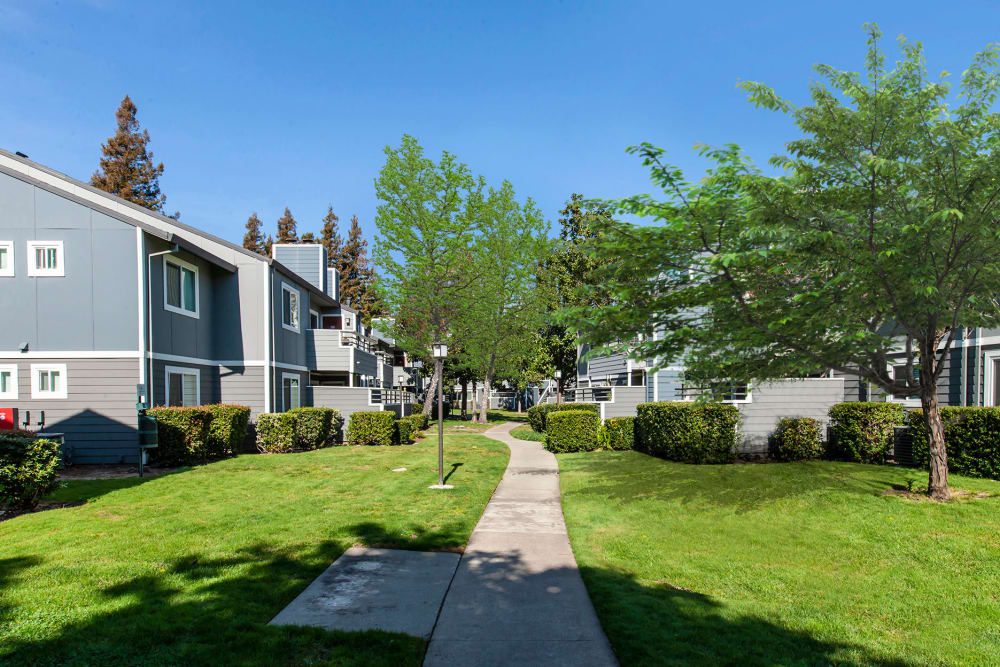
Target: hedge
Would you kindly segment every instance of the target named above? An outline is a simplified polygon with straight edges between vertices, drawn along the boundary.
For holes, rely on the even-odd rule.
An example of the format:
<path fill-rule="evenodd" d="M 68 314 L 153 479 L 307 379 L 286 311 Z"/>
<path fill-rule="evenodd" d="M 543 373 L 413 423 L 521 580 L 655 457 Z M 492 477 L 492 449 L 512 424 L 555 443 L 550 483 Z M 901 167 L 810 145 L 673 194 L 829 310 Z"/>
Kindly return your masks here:
<path fill-rule="evenodd" d="M 335 443 L 343 423 L 343 418 L 338 410 L 326 407 L 302 407 L 289 410 L 288 414 L 292 414 L 295 422 L 295 448 L 302 450 L 311 450 L 330 445 Z"/>
<path fill-rule="evenodd" d="M 810 418 L 782 418 L 778 422 L 771 445 L 770 458 L 779 461 L 795 461 L 815 459 L 824 454 L 821 421 Z"/>
<path fill-rule="evenodd" d="M 715 403 L 667 402 L 651 402 L 638 404 L 635 425 L 635 442 L 637 450 L 672 461 L 701 464 L 710 463 L 728 463 L 733 461 L 739 438 L 738 430 L 740 422 L 739 410 L 735 405 Z"/>
<path fill-rule="evenodd" d="M 411 442 L 414 429 L 414 423 L 408 418 L 405 417 L 394 421 L 394 444 L 405 444 Z"/>
<path fill-rule="evenodd" d="M 258 416 L 256 423 L 256 442 L 258 450 L 262 453 L 286 453 L 295 450 L 297 446 L 296 415 L 290 411 L 282 413 L 265 413 Z"/>
<path fill-rule="evenodd" d="M 248 406 L 229 404 L 203 405 L 211 414 L 211 418 L 205 442 L 207 457 L 219 457 L 232 456 L 238 453 L 247 435 L 251 410 Z"/>
<path fill-rule="evenodd" d="M 1000 479 L 1000 407 L 940 407 L 940 414 L 944 426 L 948 471 L 957 474 L 994 479 Z M 929 439 L 923 411 L 919 409 L 908 412 L 907 416 L 912 435 L 914 461 L 925 467 L 929 467 Z"/>
<path fill-rule="evenodd" d="M 545 432 L 548 415 L 553 412 L 572 410 L 577 411 L 584 410 L 599 413 L 600 409 L 599 405 L 595 403 L 546 403 L 534 406 L 528 409 L 528 415 L 529 425 L 537 432 Z"/>
<path fill-rule="evenodd" d="M 893 444 L 894 428 L 903 424 L 904 416 L 903 406 L 899 403 L 885 402 L 847 402 L 834 405 L 829 411 L 831 422 L 831 431 L 829 457 L 854 462 L 883 464 Z"/>
<path fill-rule="evenodd" d="M 552 452 L 564 452 L 591 451 L 597 448 L 597 435 L 600 424 L 599 416 L 593 410 L 560 410 L 552 412 L 546 419 L 545 449 Z"/>
<path fill-rule="evenodd" d="M 429 416 L 418 412 L 410 415 L 410 419 L 414 420 L 416 426 L 416 430 L 422 431 L 427 429 L 430 421 Z"/>
<path fill-rule="evenodd" d="M 195 407 L 152 407 L 146 412 L 157 419 L 158 447 L 149 450 L 155 462 L 162 465 L 189 465 L 206 462 L 208 456 L 207 443 L 213 413 L 205 405 Z"/>
<path fill-rule="evenodd" d="M 40 499 L 58 487 L 57 476 L 61 458 L 60 447 L 57 442 L 36 438 L 32 432 L 16 430 L 14 431 L 0 431 L 0 504 L 19 509 L 29 509 L 34 507 Z"/>
<path fill-rule="evenodd" d="M 634 429 L 635 417 L 612 417 L 605 420 L 598 433 L 598 444 L 602 449 L 619 450 L 628 450 L 633 449 L 635 444 Z"/>
<path fill-rule="evenodd" d="M 395 415 L 390 411 L 372 411 L 370 412 L 356 412 L 351 415 L 347 430 L 346 439 L 348 443 L 358 445 L 393 445 L 396 438 Z"/>

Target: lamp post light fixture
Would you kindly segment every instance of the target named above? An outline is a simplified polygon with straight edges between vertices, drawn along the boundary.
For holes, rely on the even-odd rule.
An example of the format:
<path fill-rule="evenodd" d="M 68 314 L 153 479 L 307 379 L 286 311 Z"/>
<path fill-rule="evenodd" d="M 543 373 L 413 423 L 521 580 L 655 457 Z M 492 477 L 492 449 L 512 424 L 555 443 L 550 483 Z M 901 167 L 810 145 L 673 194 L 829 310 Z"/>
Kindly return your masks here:
<path fill-rule="evenodd" d="M 561 389 L 561 385 L 562 371 L 557 369 L 554 373 L 555 378 L 557 386 L 557 404 L 560 404 L 562 402 Z"/>
<path fill-rule="evenodd" d="M 450 489 L 454 486 L 444 484 L 443 469 L 443 367 L 443 362 L 447 355 L 447 344 L 443 342 L 433 342 L 431 352 L 435 362 L 438 381 L 438 455 L 439 468 L 438 483 L 429 487 L 433 489 Z"/>

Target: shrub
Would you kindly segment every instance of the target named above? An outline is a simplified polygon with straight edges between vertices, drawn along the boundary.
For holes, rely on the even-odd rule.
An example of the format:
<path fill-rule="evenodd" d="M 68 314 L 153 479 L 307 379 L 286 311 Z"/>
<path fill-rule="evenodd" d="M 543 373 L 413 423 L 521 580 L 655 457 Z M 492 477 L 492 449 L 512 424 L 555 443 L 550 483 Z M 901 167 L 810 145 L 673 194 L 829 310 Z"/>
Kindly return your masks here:
<path fill-rule="evenodd" d="M 206 452 L 208 457 L 222 457 L 235 455 L 241 447 L 246 437 L 248 429 L 251 409 L 245 406 L 228 404 L 202 406 L 211 413 L 211 417 L 206 438 Z"/>
<path fill-rule="evenodd" d="M 881 464 L 885 462 L 887 454 L 893 444 L 894 427 L 902 424 L 904 416 L 902 404 L 887 402 L 846 402 L 833 405 L 828 413 L 831 419 L 831 435 L 828 456 L 854 462 Z"/>
<path fill-rule="evenodd" d="M 1000 479 L 1000 407 L 940 407 L 940 413 L 944 426 L 948 468 L 949 472 L 969 476 Z M 925 468 L 929 466 L 929 439 L 922 409 L 916 409 L 907 415 L 912 435 L 914 460 Z"/>
<path fill-rule="evenodd" d="M 819 458 L 823 453 L 822 425 L 818 420 L 810 418 L 783 418 L 779 421 L 773 437 L 770 456 L 777 461 L 799 461 Z"/>
<path fill-rule="evenodd" d="M 208 456 L 207 440 L 213 413 L 206 407 L 156 407 L 149 409 L 146 413 L 157 418 L 158 446 L 151 450 L 151 455 L 157 463 L 165 465 L 188 465 L 205 462 Z"/>
<path fill-rule="evenodd" d="M 394 444 L 405 444 L 411 442 L 414 429 L 414 424 L 409 418 L 405 417 L 395 421 L 394 440 Z"/>
<path fill-rule="evenodd" d="M 258 450 L 262 453 L 284 453 L 293 451 L 296 447 L 296 415 L 290 412 L 282 413 L 265 413 L 258 416 L 256 423 L 256 442 Z"/>
<path fill-rule="evenodd" d="M 543 403 L 530 407 L 527 412 L 528 422 L 532 430 L 540 433 L 544 431 L 544 426 L 542 416 L 544 410 L 551 404 Z"/>
<path fill-rule="evenodd" d="M 733 461 L 739 438 L 738 430 L 740 419 L 738 408 L 733 404 L 676 402 L 651 402 L 638 404 L 635 425 L 635 446 L 637 450 L 669 460 L 687 463 L 727 463 Z"/>
<path fill-rule="evenodd" d="M 545 449 L 552 452 L 562 452 L 591 451 L 597 448 L 597 436 L 599 425 L 599 417 L 593 410 L 560 410 L 551 412 L 546 419 Z"/>
<path fill-rule="evenodd" d="M 418 412 L 410 415 L 410 419 L 414 420 L 416 430 L 421 431 L 426 430 L 429 425 L 429 416 Z"/>
<path fill-rule="evenodd" d="M 31 432 L 19 431 L 0 431 L 0 503 L 17 509 L 29 509 L 37 505 L 38 501 L 57 487 L 57 477 L 61 456 L 59 444 L 50 440 L 36 439 Z"/>
<path fill-rule="evenodd" d="M 554 412 L 567 411 L 590 411 L 599 414 L 600 410 L 599 404 L 593 403 L 563 403 L 559 404 L 551 403 L 546 403 L 529 408 L 528 415 L 529 423 L 536 432 L 546 432 L 548 415 Z"/>
<path fill-rule="evenodd" d="M 346 440 L 351 444 L 362 445 L 393 445 L 396 436 L 395 415 L 390 411 L 373 411 L 371 412 L 356 412 L 352 414 L 348 424 Z"/>
<path fill-rule="evenodd" d="M 634 417 L 613 417 L 605 420 L 598 433 L 598 444 L 602 449 L 621 450 L 629 450 L 634 448 Z"/>
<path fill-rule="evenodd" d="M 295 449 L 310 450 L 333 444 L 337 439 L 342 423 L 342 418 L 338 410 L 326 407 L 303 407 L 290 410 L 287 413 L 293 415 L 295 426 Z"/>

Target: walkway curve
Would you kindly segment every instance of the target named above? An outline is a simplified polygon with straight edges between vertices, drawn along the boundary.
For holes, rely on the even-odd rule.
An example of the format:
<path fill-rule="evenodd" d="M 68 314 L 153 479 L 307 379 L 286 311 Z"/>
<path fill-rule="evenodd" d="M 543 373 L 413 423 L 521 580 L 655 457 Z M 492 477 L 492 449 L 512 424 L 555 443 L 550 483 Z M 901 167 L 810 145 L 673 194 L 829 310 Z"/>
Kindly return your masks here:
<path fill-rule="evenodd" d="M 428 647 L 424 665 L 526 665 L 617 666 L 616 658 L 600 625 L 573 556 L 561 508 L 557 459 L 538 443 L 514 438 L 509 433 L 518 423 L 506 423 L 483 434 L 508 445 L 511 455 L 505 474 L 471 536 L 444 601 Z"/>

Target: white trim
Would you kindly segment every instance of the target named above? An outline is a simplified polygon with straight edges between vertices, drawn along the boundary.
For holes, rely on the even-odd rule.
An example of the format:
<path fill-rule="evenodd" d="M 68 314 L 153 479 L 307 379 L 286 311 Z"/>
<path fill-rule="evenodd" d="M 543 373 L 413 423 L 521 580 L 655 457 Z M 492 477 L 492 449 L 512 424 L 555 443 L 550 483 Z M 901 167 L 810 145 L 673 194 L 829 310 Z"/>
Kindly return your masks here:
<path fill-rule="evenodd" d="M 65 263 L 64 246 L 63 241 L 48 241 L 32 240 L 26 242 L 27 258 L 26 256 L 27 272 L 28 277 L 65 277 Z M 39 268 L 35 262 L 36 256 L 35 251 L 41 248 L 54 248 L 56 251 L 56 268 Z"/>
<path fill-rule="evenodd" d="M 884 400 L 885 402 L 902 404 L 905 407 L 922 407 L 921 399 L 919 397 L 903 398 L 897 398 L 892 393 L 884 392 Z M 895 378 L 894 368 L 897 366 L 905 366 L 905 363 L 896 364 L 891 359 L 887 364 L 887 369 L 894 382 Z M 869 396 L 871 396 L 872 389 L 869 385 Z"/>
<path fill-rule="evenodd" d="M 311 318 L 314 314 L 316 316 L 317 328 L 321 325 L 319 312 L 312 308 L 309 308 L 310 318 L 310 324 L 309 329 L 313 329 L 312 325 Z"/>
<path fill-rule="evenodd" d="M 272 362 L 274 367 L 284 369 L 303 372 L 308 372 L 311 370 L 307 367 L 283 362 L 276 362 Z"/>
<path fill-rule="evenodd" d="M 995 384 L 996 380 L 995 371 L 995 361 L 1000 360 L 1000 350 L 992 350 L 983 352 L 983 401 L 982 405 L 987 406 L 993 406 L 995 403 Z"/>
<path fill-rule="evenodd" d="M 264 360 L 218 360 L 203 358 L 199 358 L 155 352 L 148 355 L 152 358 L 159 360 L 202 365 L 203 366 L 244 367 L 267 367 L 268 363 Z M 305 372 L 310 372 L 309 367 L 281 362 L 272 362 L 270 367 Z"/>
<path fill-rule="evenodd" d="M 0 373 L 9 372 L 11 373 L 12 387 L 5 392 L 0 389 L 0 400 L 17 400 L 19 396 L 18 389 L 19 382 L 18 373 L 18 366 L 15 364 L 4 364 L 0 366 Z"/>
<path fill-rule="evenodd" d="M 195 392 L 195 401 L 194 406 L 201 405 L 200 388 L 200 368 L 184 367 L 168 365 L 164 367 L 164 405 L 169 405 L 169 387 L 170 377 L 172 374 L 181 376 L 192 375 L 196 377 Z M 182 403 L 183 401 L 183 379 L 182 381 Z M 194 407 L 192 406 L 183 405 L 183 407 Z"/>
<path fill-rule="evenodd" d="M 5 249 L 7 252 L 8 268 L 4 269 L 0 269 L 0 277 L 15 277 L 15 264 L 14 266 L 15 256 L 14 247 L 15 245 L 13 241 L 0 241 L 0 249 Z"/>
<path fill-rule="evenodd" d="M 659 381 L 658 383 L 659 369 L 653 373 L 653 402 L 659 402 Z"/>
<path fill-rule="evenodd" d="M 68 376 L 66 364 L 30 364 L 30 373 L 31 398 L 40 400 L 59 399 L 66 399 L 68 396 Z M 59 372 L 62 379 L 61 388 L 55 391 L 41 391 L 39 387 L 39 372 Z"/>
<path fill-rule="evenodd" d="M 125 358 L 142 358 L 139 350 L 121 351 L 106 351 L 94 350 L 92 351 L 31 351 L 27 352 L 11 351 L 0 351 L 0 359 L 102 359 Z"/>
<path fill-rule="evenodd" d="M 302 377 L 297 373 L 281 373 L 281 382 L 280 389 L 281 395 L 282 411 L 286 412 L 291 409 L 302 406 Z M 293 379 L 297 382 L 298 398 L 298 405 L 293 407 L 285 406 L 284 387 L 284 383 L 286 379 Z"/>
<path fill-rule="evenodd" d="M 282 293 L 280 302 L 281 320 L 281 324 L 282 328 L 299 334 L 301 330 L 301 291 L 288 283 L 282 281 L 281 286 Z M 295 321 L 291 324 L 287 324 L 284 320 L 284 295 L 285 291 L 295 295 Z"/>
<path fill-rule="evenodd" d="M 161 260 L 163 273 L 163 305 L 165 310 L 190 317 L 196 319 L 200 319 L 200 283 L 199 268 L 195 265 L 173 255 L 168 258 L 166 256 Z M 171 263 L 181 269 L 186 269 L 194 273 L 195 297 L 194 311 L 184 308 L 183 271 L 181 271 L 181 283 L 179 287 L 180 291 L 181 307 L 177 307 L 168 303 L 167 264 Z"/>
<path fill-rule="evenodd" d="M 267 302 L 264 308 L 264 355 L 266 359 L 264 366 L 264 412 L 272 412 L 273 381 L 269 362 L 273 355 L 272 337 L 274 333 L 272 329 L 273 299 L 273 279 L 271 266 L 267 265 L 264 271 L 265 288 L 263 292 Z"/>

